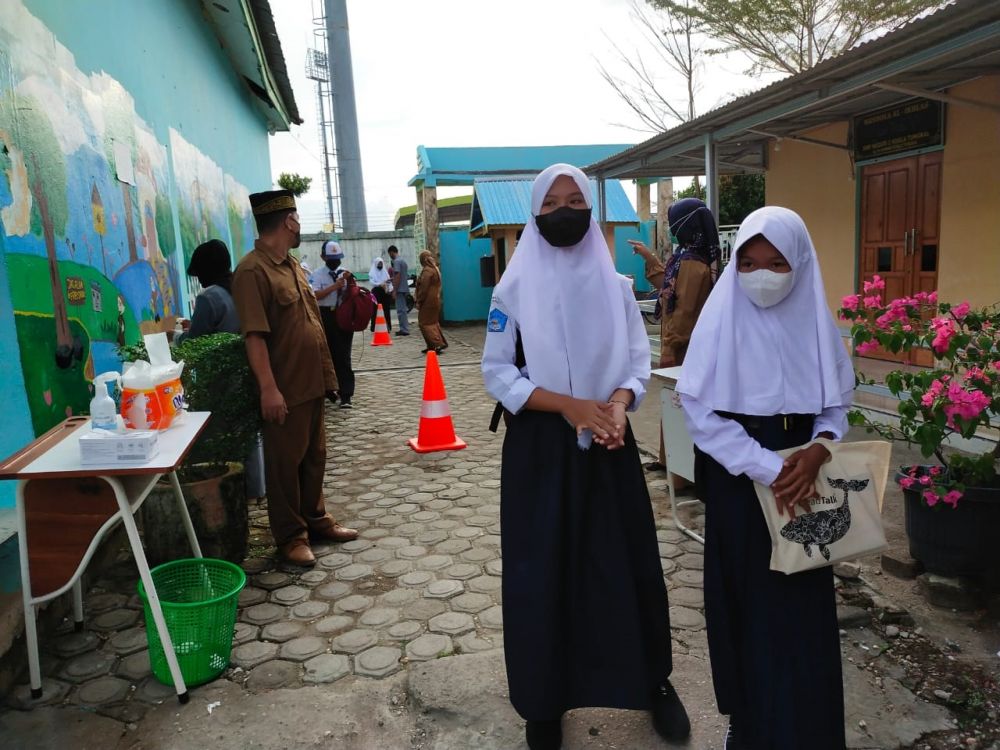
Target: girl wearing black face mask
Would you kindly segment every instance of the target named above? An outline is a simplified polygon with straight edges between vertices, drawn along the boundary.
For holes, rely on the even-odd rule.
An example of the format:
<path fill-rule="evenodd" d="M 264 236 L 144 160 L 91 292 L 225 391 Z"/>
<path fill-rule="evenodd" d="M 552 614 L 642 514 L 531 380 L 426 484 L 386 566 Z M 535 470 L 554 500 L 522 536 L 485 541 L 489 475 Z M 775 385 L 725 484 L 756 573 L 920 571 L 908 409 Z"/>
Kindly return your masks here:
<path fill-rule="evenodd" d="M 504 641 L 511 703 L 526 722 L 527 743 L 532 750 L 561 747 L 561 714 L 578 706 L 652 710 L 654 728 L 667 740 L 681 741 L 691 730 L 686 712 L 668 679 L 672 668 L 668 605 L 651 507 L 635 441 L 626 416 L 643 398 L 650 371 L 650 353 L 645 329 L 628 280 L 615 272 L 608 247 L 590 212 L 590 183 L 579 169 L 559 163 L 540 173 L 532 188 L 532 222 L 526 226 L 508 268 L 494 292 L 481 367 L 487 389 L 507 410 L 501 481 Z"/>

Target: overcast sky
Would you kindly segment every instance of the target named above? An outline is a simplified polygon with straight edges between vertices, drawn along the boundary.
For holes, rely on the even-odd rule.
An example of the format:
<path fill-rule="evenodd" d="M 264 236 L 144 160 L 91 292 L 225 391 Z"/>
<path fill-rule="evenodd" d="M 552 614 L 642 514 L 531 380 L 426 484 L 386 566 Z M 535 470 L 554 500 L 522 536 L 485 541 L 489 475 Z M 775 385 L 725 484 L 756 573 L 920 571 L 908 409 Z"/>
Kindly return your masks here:
<path fill-rule="evenodd" d="M 615 124 L 640 125 L 600 75 L 598 61 L 613 71 L 626 75 L 613 43 L 656 63 L 632 15 L 629 0 L 347 0 L 367 209 L 370 230 L 390 229 L 397 208 L 415 203 L 415 192 L 405 184 L 416 172 L 416 147 L 509 146 L 599 143 L 636 143 L 653 135 Z M 304 73 L 306 50 L 314 45 L 314 7 L 323 0 L 282 0 L 271 3 L 300 114 L 306 123 L 271 138 L 271 163 L 274 176 L 286 170 L 314 177 L 312 190 L 299 202 L 305 231 L 317 231 L 325 219 L 315 89 Z M 702 113 L 760 85 L 740 75 L 744 60 L 711 58 L 703 76 L 698 110 Z M 681 81 L 664 70 L 662 90 L 683 86 Z M 441 189 L 439 196 L 472 191 L 468 189 Z"/>

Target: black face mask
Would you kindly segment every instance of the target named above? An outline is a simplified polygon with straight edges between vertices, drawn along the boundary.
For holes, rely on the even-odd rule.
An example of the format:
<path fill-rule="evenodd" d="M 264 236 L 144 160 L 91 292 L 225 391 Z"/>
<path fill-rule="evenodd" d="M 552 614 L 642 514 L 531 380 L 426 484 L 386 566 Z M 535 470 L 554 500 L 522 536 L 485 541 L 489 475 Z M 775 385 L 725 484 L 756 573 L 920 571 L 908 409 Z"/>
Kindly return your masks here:
<path fill-rule="evenodd" d="M 590 226 L 591 214 L 591 209 L 576 209 L 568 207 L 562 207 L 546 214 L 541 214 L 535 217 L 535 223 L 542 237 L 551 245 L 557 247 L 568 247 L 578 244 L 585 236 Z"/>
<path fill-rule="evenodd" d="M 329 270 L 336 270 L 341 264 L 341 259 L 325 259 L 325 263 Z"/>

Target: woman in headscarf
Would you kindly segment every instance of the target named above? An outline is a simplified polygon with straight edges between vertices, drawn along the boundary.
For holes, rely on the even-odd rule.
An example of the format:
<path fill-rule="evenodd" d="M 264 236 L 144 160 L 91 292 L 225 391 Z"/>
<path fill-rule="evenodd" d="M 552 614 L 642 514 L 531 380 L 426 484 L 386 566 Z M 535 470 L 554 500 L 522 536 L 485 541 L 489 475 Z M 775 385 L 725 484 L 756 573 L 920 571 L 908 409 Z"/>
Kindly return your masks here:
<path fill-rule="evenodd" d="M 721 255 L 718 231 L 714 217 L 704 202 L 695 198 L 686 198 L 671 204 L 668 210 L 669 230 L 675 241 L 675 250 L 664 266 L 642 242 L 635 240 L 629 241 L 635 251 L 644 258 L 646 265 L 646 278 L 662 289 L 655 309 L 660 321 L 660 347 L 659 368 L 682 366 L 691 334 L 719 272 L 718 267 Z M 663 471 L 665 467 L 665 454 L 661 435 L 658 461 L 645 464 L 648 471 Z"/>
<path fill-rule="evenodd" d="M 819 467 L 830 454 L 816 443 L 783 460 L 775 451 L 802 445 L 820 436 L 835 440 L 844 436 L 855 380 L 851 362 L 827 306 L 817 257 L 805 225 L 797 214 L 785 208 L 767 207 L 751 213 L 742 224 L 734 244 L 734 256 L 720 278 L 695 327 L 677 388 L 696 449 L 696 473 L 706 501 L 705 588 L 707 631 L 714 686 L 720 712 L 730 716 L 728 748 L 760 750 L 843 750 L 845 742 L 840 646 L 832 569 L 828 567 L 787 575 L 769 570 L 771 541 L 752 482 L 772 486 L 781 513 L 809 507 Z"/>
<path fill-rule="evenodd" d="M 650 501 L 626 411 L 635 411 L 644 396 L 651 366 L 648 339 L 628 280 L 615 272 L 604 236 L 591 215 L 591 185 L 583 173 L 570 165 L 556 164 L 543 171 L 533 183 L 530 221 L 525 228 L 512 259 L 492 298 L 482 364 L 486 388 L 506 409 L 507 432 L 503 447 L 501 502 L 505 651 L 511 703 L 527 723 L 527 741 L 531 750 L 560 747 L 562 713 L 585 706 L 652 710 L 655 729 L 664 737 L 678 742 L 690 733 L 688 717 L 669 680 L 672 668 L 668 604 Z"/>
<path fill-rule="evenodd" d="M 178 343 L 185 339 L 218 332 L 240 333 L 239 321 L 230 291 L 232 277 L 231 256 L 225 243 L 217 239 L 211 239 L 197 247 L 192 255 L 187 271 L 187 275 L 196 277 L 203 291 L 197 296 L 189 328 L 174 341 Z"/>
<path fill-rule="evenodd" d="M 391 331 L 391 318 L 389 312 L 390 308 L 389 303 L 391 296 L 387 288 L 391 285 L 389 272 L 382 258 L 377 256 L 373 261 L 369 271 L 368 280 L 371 290 L 375 297 L 377 305 L 381 305 L 387 326 L 387 330 Z M 374 312 L 370 327 L 371 332 L 375 330 L 375 322 L 378 310 Z"/>
<path fill-rule="evenodd" d="M 442 281 L 440 272 L 430 252 L 425 250 L 418 255 L 422 270 L 416 282 L 415 299 L 418 309 L 418 323 L 427 347 L 420 353 L 424 354 L 432 350 L 440 354 L 448 346 L 440 326 Z"/>
<path fill-rule="evenodd" d="M 176 337 L 175 343 L 191 338 L 222 332 L 240 334 L 240 322 L 230 290 L 232 281 L 231 256 L 225 243 L 217 239 L 211 239 L 195 248 L 186 273 L 197 278 L 203 290 L 196 298 L 194 309 L 188 330 Z M 262 446 L 258 435 L 257 445 L 253 448 L 244 465 L 245 489 L 248 498 L 260 498 L 266 495 Z"/>

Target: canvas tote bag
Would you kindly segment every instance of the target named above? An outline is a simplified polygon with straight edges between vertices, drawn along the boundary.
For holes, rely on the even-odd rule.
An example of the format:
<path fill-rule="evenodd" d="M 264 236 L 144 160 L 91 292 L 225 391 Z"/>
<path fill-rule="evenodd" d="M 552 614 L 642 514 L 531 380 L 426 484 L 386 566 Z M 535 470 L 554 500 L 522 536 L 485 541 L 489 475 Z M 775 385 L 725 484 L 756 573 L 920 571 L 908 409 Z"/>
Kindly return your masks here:
<path fill-rule="evenodd" d="M 884 441 L 837 443 L 818 438 L 814 443 L 820 443 L 830 451 L 831 457 L 819 470 L 816 489 L 819 500 L 811 503 L 811 512 L 805 512 L 797 506 L 795 519 L 779 514 L 771 488 L 755 482 L 755 489 L 768 526 L 772 545 L 770 569 L 788 574 L 820 567 L 882 551 L 888 548 L 881 521 L 881 511 L 890 460 L 891 444 Z M 778 452 L 784 459 L 801 448 L 793 448 Z"/>

